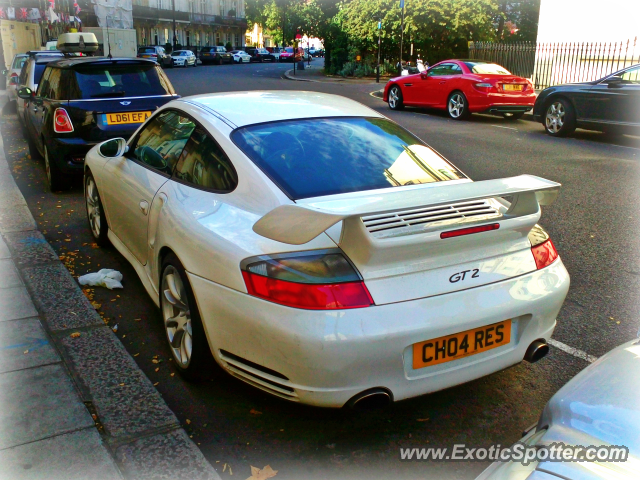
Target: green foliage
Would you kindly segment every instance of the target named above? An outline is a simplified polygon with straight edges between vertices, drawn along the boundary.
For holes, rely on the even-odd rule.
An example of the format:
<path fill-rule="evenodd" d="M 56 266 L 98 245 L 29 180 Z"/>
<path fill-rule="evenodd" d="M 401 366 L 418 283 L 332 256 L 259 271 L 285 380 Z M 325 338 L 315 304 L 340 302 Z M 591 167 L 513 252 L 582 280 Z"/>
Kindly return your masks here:
<path fill-rule="evenodd" d="M 508 31 L 504 31 L 503 38 L 505 42 L 517 42 L 526 41 L 535 42 L 537 39 L 537 35 L 540 5 L 540 0 L 514 0 L 507 2 L 505 16 L 507 21 L 514 23 L 518 30 L 514 35 Z"/>
<path fill-rule="evenodd" d="M 229 51 L 233 50 L 233 47 L 231 42 L 227 42 L 225 47 L 227 51 Z"/>

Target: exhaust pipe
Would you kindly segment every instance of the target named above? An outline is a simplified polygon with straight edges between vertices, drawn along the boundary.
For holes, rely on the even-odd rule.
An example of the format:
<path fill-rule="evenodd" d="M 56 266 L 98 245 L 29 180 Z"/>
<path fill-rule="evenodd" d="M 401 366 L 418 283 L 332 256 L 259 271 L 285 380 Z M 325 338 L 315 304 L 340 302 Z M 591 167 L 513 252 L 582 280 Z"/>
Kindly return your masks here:
<path fill-rule="evenodd" d="M 525 360 L 531 363 L 535 363 L 549 353 L 549 346 L 545 341 L 541 340 L 536 340 L 529 346 L 524 356 L 524 360 Z"/>
<path fill-rule="evenodd" d="M 382 388 L 371 388 L 373 389 L 366 390 L 356 395 L 349 400 L 346 405 L 349 408 L 353 410 L 371 410 L 384 408 L 393 403 L 393 398 L 391 392 Z"/>

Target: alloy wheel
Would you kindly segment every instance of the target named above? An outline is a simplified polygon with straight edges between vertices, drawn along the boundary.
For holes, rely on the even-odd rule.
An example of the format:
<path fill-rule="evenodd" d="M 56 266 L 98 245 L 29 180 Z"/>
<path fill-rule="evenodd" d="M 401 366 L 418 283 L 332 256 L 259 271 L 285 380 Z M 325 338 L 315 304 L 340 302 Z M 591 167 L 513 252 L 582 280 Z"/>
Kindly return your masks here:
<path fill-rule="evenodd" d="M 462 95 L 457 92 L 450 97 L 448 105 L 448 109 L 449 113 L 452 118 L 457 118 L 461 117 L 464 113 L 465 105 L 465 101 Z"/>
<path fill-rule="evenodd" d="M 185 288 L 183 284 L 179 273 L 177 269 L 169 264 L 164 271 L 162 281 L 162 313 L 168 340 L 175 360 L 179 363 L 182 368 L 186 368 L 190 364 L 193 348 L 193 336 L 190 309 Z"/>
<path fill-rule="evenodd" d="M 394 87 L 395 88 L 392 88 L 389 94 L 389 98 L 388 100 L 389 106 L 393 109 L 395 109 L 398 104 L 399 100 L 399 98 L 398 89 Z"/>
<path fill-rule="evenodd" d="M 90 227 L 95 238 L 99 238 L 101 233 L 101 213 L 99 196 L 96 184 L 92 177 L 88 177 L 85 187 L 86 191 L 85 195 L 86 199 L 87 210 Z"/>
<path fill-rule="evenodd" d="M 561 102 L 558 101 L 551 104 L 547 110 L 545 121 L 545 125 L 548 131 L 556 135 L 562 128 L 564 124 L 564 118 L 566 112 L 564 106 Z"/>

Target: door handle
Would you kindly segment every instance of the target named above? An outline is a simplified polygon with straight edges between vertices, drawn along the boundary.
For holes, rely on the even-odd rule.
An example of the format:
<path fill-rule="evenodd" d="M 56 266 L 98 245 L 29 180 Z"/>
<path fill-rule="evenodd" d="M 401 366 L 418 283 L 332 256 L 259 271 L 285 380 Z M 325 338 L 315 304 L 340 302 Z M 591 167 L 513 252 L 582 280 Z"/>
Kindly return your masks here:
<path fill-rule="evenodd" d="M 148 212 L 149 204 L 148 202 L 143 200 L 144 201 L 140 201 L 139 206 L 142 213 L 146 216 Z"/>
<path fill-rule="evenodd" d="M 445 84 L 446 82 L 447 81 L 443 81 L 439 82 L 439 84 Z"/>

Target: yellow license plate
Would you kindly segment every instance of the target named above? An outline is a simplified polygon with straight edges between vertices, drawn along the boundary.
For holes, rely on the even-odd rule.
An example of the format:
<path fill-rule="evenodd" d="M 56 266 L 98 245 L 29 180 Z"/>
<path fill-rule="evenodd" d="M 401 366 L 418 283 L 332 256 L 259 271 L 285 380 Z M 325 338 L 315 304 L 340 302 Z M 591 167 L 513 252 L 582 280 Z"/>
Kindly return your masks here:
<path fill-rule="evenodd" d="M 143 123 L 146 119 L 150 117 L 152 112 L 148 111 L 143 112 L 136 112 L 116 113 L 112 113 L 106 114 L 107 125 L 126 124 L 139 123 Z"/>
<path fill-rule="evenodd" d="M 523 89 L 523 85 L 505 84 L 503 84 L 503 90 L 506 91 L 522 91 Z"/>
<path fill-rule="evenodd" d="M 422 342 L 413 345 L 413 368 L 418 369 L 447 362 L 493 349 L 510 343 L 511 333 L 511 319 L 502 322 Z"/>

